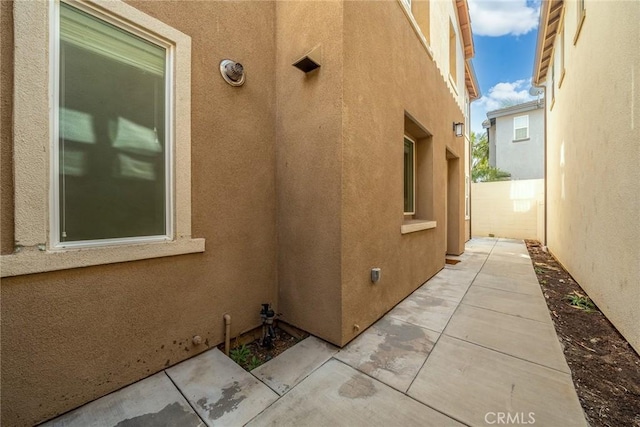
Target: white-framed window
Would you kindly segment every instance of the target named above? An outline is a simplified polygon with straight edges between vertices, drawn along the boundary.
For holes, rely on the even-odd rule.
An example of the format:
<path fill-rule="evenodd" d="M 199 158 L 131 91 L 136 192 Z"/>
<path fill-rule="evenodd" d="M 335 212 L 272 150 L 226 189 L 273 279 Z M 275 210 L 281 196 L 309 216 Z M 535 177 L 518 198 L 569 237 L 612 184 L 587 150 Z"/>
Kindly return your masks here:
<path fill-rule="evenodd" d="M 15 59 L 14 64 L 14 91 L 22 95 L 14 101 L 15 234 L 16 252 L 2 256 L 2 276 L 8 276 L 204 251 L 204 239 L 191 239 L 190 136 L 190 85 L 191 41 L 188 36 L 120 0 L 57 0 L 49 2 L 14 2 Z"/>
<path fill-rule="evenodd" d="M 518 116 L 514 117 L 513 121 L 514 127 L 514 139 L 515 141 L 529 138 L 529 115 Z"/>
<path fill-rule="evenodd" d="M 81 4 L 72 5 L 61 2 L 54 12 L 59 37 L 54 54 L 54 97 L 52 166 L 51 248 L 95 246 L 128 242 L 172 240 L 172 194 L 173 124 L 171 118 L 173 52 L 169 43 L 111 19 Z"/>
<path fill-rule="evenodd" d="M 411 215 L 415 214 L 416 163 L 416 145 L 414 140 L 405 135 L 404 138 L 404 215 Z"/>

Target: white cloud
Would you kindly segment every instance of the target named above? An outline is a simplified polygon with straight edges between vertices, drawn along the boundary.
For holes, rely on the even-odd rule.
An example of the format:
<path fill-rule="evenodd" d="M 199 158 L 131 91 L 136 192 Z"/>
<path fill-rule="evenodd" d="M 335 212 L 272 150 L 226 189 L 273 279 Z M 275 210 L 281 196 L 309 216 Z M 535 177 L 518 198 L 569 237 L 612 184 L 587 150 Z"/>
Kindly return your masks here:
<path fill-rule="evenodd" d="M 468 0 L 469 7 L 474 34 L 484 36 L 492 36 L 496 37 L 500 36 L 511 35 L 516 36 L 523 35 L 537 28 L 540 11 L 540 0 Z"/>
<path fill-rule="evenodd" d="M 471 129 L 475 132 L 483 132 L 482 122 L 487 119 L 486 114 L 487 112 L 537 99 L 529 94 L 529 90 L 531 86 L 531 79 L 522 79 L 512 82 L 501 82 L 490 88 L 486 94 L 476 101 L 472 103 L 471 120 L 472 118 Z"/>

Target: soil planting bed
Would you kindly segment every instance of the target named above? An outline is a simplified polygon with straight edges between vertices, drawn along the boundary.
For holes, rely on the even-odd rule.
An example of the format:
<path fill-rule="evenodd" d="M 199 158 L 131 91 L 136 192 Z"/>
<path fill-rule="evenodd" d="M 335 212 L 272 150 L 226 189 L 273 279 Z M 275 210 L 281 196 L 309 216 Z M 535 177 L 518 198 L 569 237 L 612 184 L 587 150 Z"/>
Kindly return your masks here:
<path fill-rule="evenodd" d="M 564 353 L 570 368 L 579 399 L 591 427 L 606 426 L 612 427 L 627 426 L 640 427 L 640 357 L 592 302 L 584 291 L 554 258 L 551 253 L 545 252 L 538 241 L 526 241 L 527 246 L 557 332 L 564 349 Z"/>
<path fill-rule="evenodd" d="M 310 335 L 305 333 L 291 332 L 297 334 L 296 338 L 276 325 L 275 332 L 276 337 L 273 341 L 271 347 L 265 347 L 261 345 L 261 339 L 256 339 L 245 344 L 241 344 L 234 340 L 231 341 L 230 357 L 247 371 L 250 371 L 277 356 L 304 339 Z M 224 352 L 224 343 L 217 347 Z"/>

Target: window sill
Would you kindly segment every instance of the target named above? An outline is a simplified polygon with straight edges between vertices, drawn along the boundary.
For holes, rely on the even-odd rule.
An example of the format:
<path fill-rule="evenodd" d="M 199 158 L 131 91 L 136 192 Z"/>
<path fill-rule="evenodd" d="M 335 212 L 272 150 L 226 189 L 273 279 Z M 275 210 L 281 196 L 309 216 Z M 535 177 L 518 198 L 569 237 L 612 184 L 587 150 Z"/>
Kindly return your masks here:
<path fill-rule="evenodd" d="M 13 254 L 1 256 L 1 277 L 7 277 L 100 265 L 163 257 L 202 252 L 205 252 L 205 239 L 197 239 L 183 238 L 174 241 L 112 246 L 54 251 L 42 251 L 34 247 L 24 248 Z"/>
<path fill-rule="evenodd" d="M 517 143 L 522 142 L 529 141 L 530 139 L 528 136 L 527 138 L 517 139 L 512 140 L 513 143 Z"/>
<path fill-rule="evenodd" d="M 401 234 L 406 234 L 428 229 L 436 228 L 437 224 L 436 221 L 428 220 L 405 220 L 401 227 Z"/>

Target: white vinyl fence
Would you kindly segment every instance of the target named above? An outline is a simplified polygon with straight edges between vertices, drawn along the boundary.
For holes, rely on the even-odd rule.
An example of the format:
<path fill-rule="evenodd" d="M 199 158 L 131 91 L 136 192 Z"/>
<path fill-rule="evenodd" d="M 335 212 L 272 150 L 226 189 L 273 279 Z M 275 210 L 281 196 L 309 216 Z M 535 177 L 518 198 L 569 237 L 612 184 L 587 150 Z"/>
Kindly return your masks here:
<path fill-rule="evenodd" d="M 472 236 L 490 236 L 520 239 L 530 239 L 543 240 L 544 226 L 544 180 L 540 179 L 530 180 L 506 181 L 479 183 L 473 183 L 471 196 L 472 204 Z"/>

